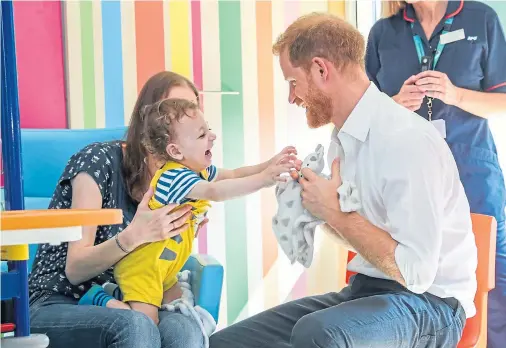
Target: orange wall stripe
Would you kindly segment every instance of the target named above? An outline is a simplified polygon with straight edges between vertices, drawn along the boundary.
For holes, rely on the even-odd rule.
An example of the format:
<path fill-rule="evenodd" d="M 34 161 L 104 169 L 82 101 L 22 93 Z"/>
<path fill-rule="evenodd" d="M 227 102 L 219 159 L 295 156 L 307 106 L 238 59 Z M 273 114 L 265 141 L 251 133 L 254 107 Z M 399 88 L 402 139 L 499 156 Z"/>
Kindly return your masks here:
<path fill-rule="evenodd" d="M 154 74 L 165 69 L 164 40 L 163 9 L 163 2 L 141 1 L 135 1 L 135 19 L 136 41 L 137 75 L 138 92 L 147 80 Z"/>

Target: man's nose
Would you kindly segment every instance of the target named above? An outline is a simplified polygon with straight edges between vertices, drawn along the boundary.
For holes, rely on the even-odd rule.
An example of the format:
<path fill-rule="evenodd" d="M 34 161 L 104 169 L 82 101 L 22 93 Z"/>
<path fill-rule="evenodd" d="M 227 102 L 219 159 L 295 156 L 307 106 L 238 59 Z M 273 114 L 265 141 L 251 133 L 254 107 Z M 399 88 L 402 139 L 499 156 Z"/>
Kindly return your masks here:
<path fill-rule="evenodd" d="M 291 87 L 290 86 L 289 92 L 288 101 L 290 104 L 294 104 L 296 102 L 297 96 L 296 96 L 293 88 Z"/>

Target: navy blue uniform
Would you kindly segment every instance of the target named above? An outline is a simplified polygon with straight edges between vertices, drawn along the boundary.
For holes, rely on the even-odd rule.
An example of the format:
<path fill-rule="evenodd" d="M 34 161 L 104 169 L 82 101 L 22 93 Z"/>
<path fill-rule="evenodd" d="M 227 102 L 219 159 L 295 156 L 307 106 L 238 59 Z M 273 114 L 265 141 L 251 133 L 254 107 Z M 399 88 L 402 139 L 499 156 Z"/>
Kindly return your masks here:
<path fill-rule="evenodd" d="M 394 16 L 377 21 L 371 30 L 367 46 L 366 67 L 370 79 L 377 85 L 380 90 L 391 96 L 398 94 L 405 80 L 421 72 L 420 60 L 415 46 L 414 35 L 419 35 L 425 52 L 431 53 L 435 51 L 448 19 L 453 18 L 450 31 L 464 29 L 465 35 L 464 39 L 446 44 L 434 70 L 445 73 L 455 86 L 476 91 L 495 93 L 506 93 L 506 39 L 497 15 L 493 9 L 481 2 L 467 1 L 449 1 L 445 17 L 439 23 L 431 37 L 427 38 L 415 14 L 413 7 L 409 5 Z M 432 120 L 444 119 L 446 126 L 446 140 L 455 158 L 472 212 L 495 216 L 498 223 L 496 271 L 496 289 L 489 294 L 488 341 L 488 348 L 504 347 L 506 336 L 506 250 L 505 215 L 506 191 L 503 174 L 499 165 L 496 147 L 489 127 L 488 120 L 469 113 L 457 107 L 448 105 L 437 99 L 433 99 Z M 416 111 L 420 116 L 428 118 L 428 107 L 425 99 L 420 109 Z"/>

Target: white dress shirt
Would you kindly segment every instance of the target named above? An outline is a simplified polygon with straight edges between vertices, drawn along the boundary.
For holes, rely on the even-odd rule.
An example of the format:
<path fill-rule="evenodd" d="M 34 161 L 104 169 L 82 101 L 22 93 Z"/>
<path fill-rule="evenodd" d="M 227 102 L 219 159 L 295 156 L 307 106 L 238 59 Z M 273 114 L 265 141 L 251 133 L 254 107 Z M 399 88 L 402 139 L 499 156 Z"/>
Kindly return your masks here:
<path fill-rule="evenodd" d="M 359 191 L 361 206 L 358 213 L 376 226 L 388 232 L 398 243 L 395 253 L 395 259 L 408 289 L 415 293 L 428 292 L 441 298 L 454 297 L 461 303 L 468 317 L 475 316 L 476 310 L 473 302 L 477 286 L 475 273 L 477 266 L 477 251 L 471 221 L 469 204 L 459 177 L 458 169 L 446 142 L 430 122 L 396 103 L 371 83 L 366 92 L 340 130 L 334 129 L 328 155 L 328 166 L 339 155 L 342 180 L 353 182 Z M 349 270 L 373 277 L 391 279 L 358 254 L 348 265 Z"/>

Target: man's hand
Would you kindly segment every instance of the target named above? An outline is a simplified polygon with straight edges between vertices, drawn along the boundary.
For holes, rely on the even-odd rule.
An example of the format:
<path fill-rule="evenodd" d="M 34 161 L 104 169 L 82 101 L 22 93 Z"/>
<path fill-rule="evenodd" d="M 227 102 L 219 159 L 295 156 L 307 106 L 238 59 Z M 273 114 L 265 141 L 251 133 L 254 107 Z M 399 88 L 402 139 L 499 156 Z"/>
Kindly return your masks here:
<path fill-rule="evenodd" d="M 331 173 L 331 177 L 329 180 L 319 176 L 311 170 L 307 168 L 302 168 L 302 173 L 303 177 L 298 180 L 302 188 L 302 203 L 305 208 L 315 216 L 325 221 L 326 221 L 331 217 L 336 218 L 336 215 L 340 214 L 345 215 L 341 210 L 337 190 L 342 183 L 339 168 L 339 158 L 337 158 L 332 162 Z"/>

